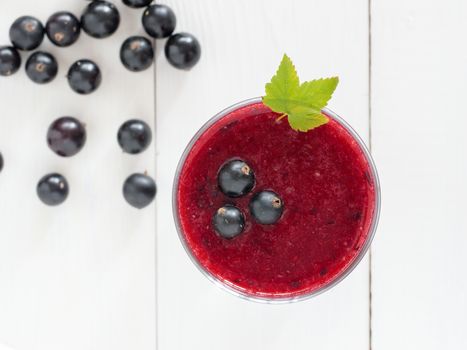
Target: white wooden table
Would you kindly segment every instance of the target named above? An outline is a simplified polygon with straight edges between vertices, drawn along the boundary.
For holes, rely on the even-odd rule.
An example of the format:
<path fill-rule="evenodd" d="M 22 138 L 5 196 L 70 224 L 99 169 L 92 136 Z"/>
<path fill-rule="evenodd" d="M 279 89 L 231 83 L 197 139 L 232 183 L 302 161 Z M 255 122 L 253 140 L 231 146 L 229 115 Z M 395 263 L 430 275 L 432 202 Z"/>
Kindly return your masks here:
<path fill-rule="evenodd" d="M 107 40 L 95 40 L 83 33 L 78 43 L 68 49 L 56 48 L 45 41 L 43 48 L 55 54 L 61 64 L 58 78 L 49 85 L 39 86 L 30 82 L 23 71 L 0 81 L 0 148 L 6 163 L 0 178 L 0 341 L 19 350 L 137 350 L 292 349 L 377 349 L 467 349 L 467 297 L 467 213 L 466 111 L 467 73 L 467 2 L 463 0 L 430 1 L 414 0 L 320 0 L 166 0 L 178 15 L 178 29 L 198 35 L 204 49 L 200 63 L 190 72 L 177 71 L 166 62 L 159 41 L 155 68 L 138 74 L 125 71 L 118 58 L 119 46 L 127 36 L 143 33 L 140 23 L 141 11 L 129 9 L 116 0 L 124 21 L 116 34 Z M 293 58 L 303 78 L 339 75 L 342 81 L 329 107 L 345 117 L 371 146 L 379 170 L 383 191 L 382 217 L 371 253 L 347 279 L 326 294 L 302 303 L 278 306 L 262 305 L 240 300 L 215 287 L 194 268 L 179 242 L 172 219 L 171 190 L 175 168 L 182 151 L 196 130 L 213 114 L 237 101 L 263 94 L 264 83 L 271 77 L 284 51 Z M 69 159 L 58 158 L 46 147 L 45 134 L 50 122 L 63 115 L 77 116 L 87 124 L 88 142 L 81 154 Z M 20 15 L 31 14 L 45 21 L 54 11 L 69 10 L 79 15 L 86 2 L 74 0 L 0 2 L 0 44 L 8 44 L 8 26 Z M 116 142 L 116 131 L 123 121 L 136 117 L 150 122 L 156 137 L 151 149 L 138 156 L 123 155 Z M 134 210 L 123 201 L 120 188 L 127 175 L 145 170 L 157 180 L 159 191 L 156 203 L 142 211 Z M 71 92 L 64 77 L 70 64 L 81 57 L 95 59 L 103 71 L 103 84 L 95 94 L 83 97 Z M 71 195 L 64 205 L 54 208 L 44 207 L 35 196 L 35 185 L 41 176 L 54 170 L 63 173 L 70 181 Z"/>

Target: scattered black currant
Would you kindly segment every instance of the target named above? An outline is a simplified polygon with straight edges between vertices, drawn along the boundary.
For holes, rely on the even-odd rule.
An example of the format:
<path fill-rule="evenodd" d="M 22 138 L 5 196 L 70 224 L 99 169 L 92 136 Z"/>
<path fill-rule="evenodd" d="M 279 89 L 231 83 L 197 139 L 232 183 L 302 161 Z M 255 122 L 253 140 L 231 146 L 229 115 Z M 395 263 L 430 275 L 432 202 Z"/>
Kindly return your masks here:
<path fill-rule="evenodd" d="M 128 177 L 125 182 L 123 188 L 123 194 L 126 201 L 132 206 L 136 208 L 141 209 L 145 207 L 151 203 L 155 197 L 157 190 L 156 185 L 153 179 L 147 175 L 143 174 L 136 173 Z"/>
<path fill-rule="evenodd" d="M 78 19 L 73 14 L 69 12 L 62 11 L 54 14 L 49 18 L 46 24 L 46 32 L 48 37 L 51 42 L 57 46 L 62 47 L 66 47 L 71 45 L 77 41 L 80 35 L 80 23 Z"/>
<path fill-rule="evenodd" d="M 280 218 L 282 214 L 284 204 L 282 200 L 275 192 L 269 191 L 263 191 L 256 194 L 252 199 L 249 206 L 251 214 L 259 224 L 273 224 L 277 222 Z"/>
<path fill-rule="evenodd" d="M 21 57 L 17 50 L 13 47 L 9 46 L 0 46 L 0 76 L 8 76 L 13 74 L 18 71 L 21 65 Z"/>
<path fill-rule="evenodd" d="M 176 17 L 172 9 L 166 5 L 154 4 L 147 7 L 143 14 L 142 19 L 143 26 L 148 35 L 154 38 L 159 39 L 168 37 L 174 32 L 176 25 Z"/>
<path fill-rule="evenodd" d="M 134 8 L 142 8 L 147 6 L 150 5 L 153 0 L 123 0 L 123 3 L 128 6 Z"/>
<path fill-rule="evenodd" d="M 118 10 L 115 5 L 107 1 L 99 0 L 94 0 L 85 9 L 81 17 L 81 24 L 82 28 L 86 33 L 95 38 L 105 38 L 113 34 L 118 29 L 120 22 L 120 15 Z"/>
<path fill-rule="evenodd" d="M 126 68 L 131 71 L 135 72 L 139 72 L 145 70 L 150 67 L 153 62 L 154 56 L 154 51 L 152 45 L 150 41 L 144 37 L 138 36 L 134 36 L 125 40 L 121 48 L 120 53 L 120 57 L 121 61 Z"/>
<path fill-rule="evenodd" d="M 225 205 L 217 210 L 213 218 L 213 224 L 215 229 L 220 236 L 227 239 L 231 239 L 239 235 L 243 230 L 245 225 L 245 221 L 243 213 L 236 207 L 232 205 Z"/>
<path fill-rule="evenodd" d="M 90 60 L 86 59 L 82 59 L 74 63 L 70 68 L 68 72 L 67 77 L 70 87 L 76 92 L 80 94 L 89 94 L 95 91 L 100 85 L 102 80 L 102 76 L 99 68 L 96 63 Z"/>
<path fill-rule="evenodd" d="M 152 139 L 152 135 L 151 130 L 148 124 L 141 120 L 131 119 L 133 120 L 126 121 L 120 128 L 118 132 L 118 142 L 123 151 L 130 154 L 137 154 L 142 152 L 147 149 Z"/>
<path fill-rule="evenodd" d="M 58 155 L 64 157 L 70 157 L 78 153 L 83 147 L 86 141 L 86 131 L 84 125 L 78 120 L 72 117 L 61 117 L 53 122 L 50 126 L 47 133 L 47 142 L 50 149 Z"/>
<path fill-rule="evenodd" d="M 168 60 L 174 67 L 187 70 L 192 68 L 199 61 L 201 54 L 201 49 L 200 45 L 198 41 L 193 35 L 186 33 L 179 33 L 171 36 L 166 43 L 165 48 L 165 54 Z"/>
<path fill-rule="evenodd" d="M 2 153 L 0 153 L 0 173 L 3 169 L 4 164 L 4 160 L 2 154 Z"/>
<path fill-rule="evenodd" d="M 250 192 L 253 188 L 255 184 L 255 176 L 253 171 L 248 164 L 241 160 L 232 160 L 223 165 L 219 171 L 218 176 L 218 186 L 224 194 L 230 197 L 240 197 Z"/>
<path fill-rule="evenodd" d="M 44 27 L 42 23 L 37 19 L 33 17 L 29 16 L 22 16 L 15 21 L 11 26 L 9 32 L 10 40 L 15 47 L 21 50 L 27 50 L 25 51 L 33 50 L 40 46 L 43 40 L 44 36 Z"/>
<path fill-rule="evenodd" d="M 69 187 L 66 178 L 61 175 L 56 173 L 52 173 L 44 176 L 39 182 L 37 186 L 37 193 L 40 200 L 45 204 L 50 206 L 54 206 L 62 204 L 67 198 L 69 193 Z"/>
<path fill-rule="evenodd" d="M 47 83 L 51 81 L 56 77 L 58 70 L 58 65 L 56 59 L 50 54 L 46 52 L 39 51 L 32 54 L 29 58 L 26 63 L 26 72 L 29 78 L 33 81 L 39 84 L 43 84 Z"/>

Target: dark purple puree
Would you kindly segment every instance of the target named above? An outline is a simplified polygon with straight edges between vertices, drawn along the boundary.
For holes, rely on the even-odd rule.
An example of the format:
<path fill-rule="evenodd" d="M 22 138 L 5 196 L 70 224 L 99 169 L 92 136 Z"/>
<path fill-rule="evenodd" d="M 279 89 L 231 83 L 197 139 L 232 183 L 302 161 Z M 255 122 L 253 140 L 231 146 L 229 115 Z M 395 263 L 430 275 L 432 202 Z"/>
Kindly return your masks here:
<path fill-rule="evenodd" d="M 339 123 L 331 118 L 329 123 L 305 133 L 297 132 L 291 129 L 286 119 L 277 122 L 278 115 L 260 102 L 235 110 L 216 122 L 204 132 L 191 149 L 182 168 L 178 188 L 178 214 L 183 234 L 188 246 L 195 258 L 209 273 L 238 290 L 254 296 L 271 297 L 292 297 L 308 293 L 328 284 L 342 273 L 357 256 L 368 234 L 375 210 L 375 189 L 369 165 L 358 143 Z M 247 162 L 256 174 L 256 187 L 246 196 L 239 198 L 229 198 L 219 190 L 217 180 L 218 171 L 225 162 L 236 157 Z M 274 225 L 263 225 L 256 223 L 249 212 L 248 205 L 252 195 L 261 190 L 274 190 L 284 201 L 284 211 L 280 220 Z M 212 219 L 217 209 L 226 204 L 233 204 L 244 212 L 246 223 L 243 233 L 231 240 L 221 238 L 213 228 Z"/>

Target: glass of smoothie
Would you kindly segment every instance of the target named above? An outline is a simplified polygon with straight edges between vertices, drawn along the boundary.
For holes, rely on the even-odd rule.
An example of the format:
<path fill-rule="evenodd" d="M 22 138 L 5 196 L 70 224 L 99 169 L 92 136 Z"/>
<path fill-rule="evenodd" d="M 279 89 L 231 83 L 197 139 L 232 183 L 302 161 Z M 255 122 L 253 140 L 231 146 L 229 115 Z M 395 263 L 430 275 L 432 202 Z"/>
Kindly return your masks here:
<path fill-rule="evenodd" d="M 327 124 L 307 132 L 298 132 L 291 129 L 287 122 L 263 104 L 261 98 L 255 98 L 231 106 L 210 119 L 196 134 L 185 149 L 178 166 L 173 187 L 173 212 L 179 236 L 186 251 L 199 270 L 213 282 L 236 295 L 251 300 L 269 303 L 293 302 L 306 299 L 326 291 L 344 279 L 362 259 L 369 247 L 376 230 L 380 207 L 380 188 L 375 165 L 362 140 L 344 120 L 328 109 L 321 111 L 330 119 Z"/>

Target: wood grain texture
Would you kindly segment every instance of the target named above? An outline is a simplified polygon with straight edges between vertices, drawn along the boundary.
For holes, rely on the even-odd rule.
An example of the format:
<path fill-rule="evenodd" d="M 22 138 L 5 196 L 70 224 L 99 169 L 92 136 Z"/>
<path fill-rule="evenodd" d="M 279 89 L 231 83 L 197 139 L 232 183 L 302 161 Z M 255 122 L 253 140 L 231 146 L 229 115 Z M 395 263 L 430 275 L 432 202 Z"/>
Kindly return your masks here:
<path fill-rule="evenodd" d="M 134 11 L 116 2 L 124 19 L 117 33 L 109 39 L 97 40 L 82 33 L 79 42 L 70 48 L 55 48 L 46 40 L 42 47 L 57 56 L 60 68 L 56 81 L 44 86 L 35 85 L 27 77 L 23 69 L 10 78 L 0 78 L 1 113 L 0 118 L 0 149 L 5 159 L 5 166 L 0 176 L 0 343 L 5 342 L 17 349 L 54 350 L 155 349 L 155 230 L 155 204 L 142 211 L 136 211 L 125 203 L 121 193 L 123 181 L 130 173 L 146 171 L 155 176 L 155 146 L 140 156 L 123 155 L 116 141 L 117 130 L 123 121 L 134 117 L 143 119 L 154 126 L 154 69 L 138 74 L 127 72 L 119 61 L 119 48 L 124 39 L 131 34 L 141 33 L 140 11 Z M 45 140 L 46 130 L 54 118 L 71 114 L 87 124 L 88 138 L 85 148 L 75 157 L 68 159 L 59 158 L 48 149 Z M 55 11 L 68 9 L 79 16 L 87 1 L 53 0 L 43 1 L 25 0 L 0 3 L 0 43 L 8 43 L 8 27 L 20 15 L 34 15 L 44 21 Z M 65 76 L 70 64 L 81 57 L 95 60 L 102 68 L 103 82 L 98 91 L 88 96 L 78 96 L 68 86 Z M 69 179 L 71 193 L 65 204 L 55 208 L 46 207 L 37 198 L 35 190 L 39 178 L 51 171 L 61 172 Z M 23 53 L 23 63 L 28 55 Z"/>
<path fill-rule="evenodd" d="M 373 148 L 383 187 L 383 204 L 380 228 L 373 247 L 373 280 L 374 350 L 397 349 L 467 349 L 467 339 L 465 331 L 467 321 L 467 281 L 464 276 L 467 263 L 467 218 L 465 211 L 467 164 L 465 157 L 467 142 L 465 135 L 467 56 L 465 43 L 467 3 L 461 0 L 435 1 L 374 1 L 373 11 Z"/>
<path fill-rule="evenodd" d="M 364 260 L 356 270 L 341 284 L 327 293 L 309 301 L 292 305 L 273 306 L 256 304 L 238 299 L 212 285 L 190 262 L 179 241 L 172 218 L 171 199 L 172 184 L 176 166 L 184 148 L 194 134 L 209 118 L 222 109 L 238 101 L 263 94 L 264 84 L 273 74 L 283 53 L 287 52 L 294 60 L 302 77 L 340 76 L 341 84 L 330 107 L 342 115 L 365 137 L 368 133 L 368 22 L 367 1 L 319 1 L 241 0 L 233 2 L 217 0 L 166 0 L 167 4 L 173 7 L 178 16 L 178 30 L 191 32 L 200 38 L 203 48 L 202 60 L 191 72 L 178 71 L 168 65 L 161 51 L 157 60 L 156 108 L 158 121 L 157 158 L 160 191 L 158 197 L 158 321 L 159 350 L 186 349 L 313 349 L 365 349 L 369 348 L 368 329 L 368 261 Z"/>

